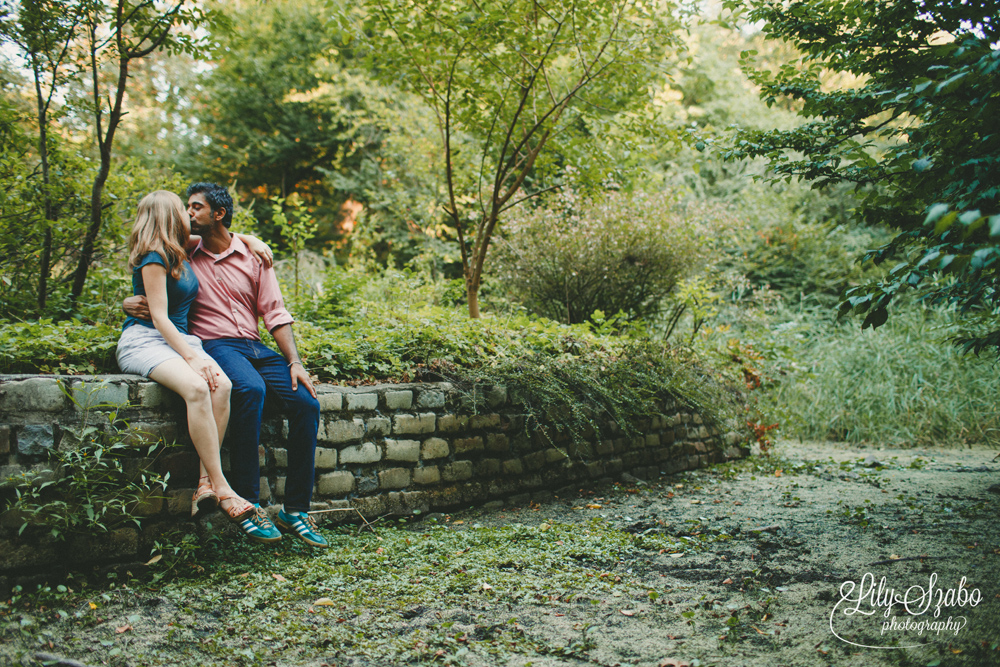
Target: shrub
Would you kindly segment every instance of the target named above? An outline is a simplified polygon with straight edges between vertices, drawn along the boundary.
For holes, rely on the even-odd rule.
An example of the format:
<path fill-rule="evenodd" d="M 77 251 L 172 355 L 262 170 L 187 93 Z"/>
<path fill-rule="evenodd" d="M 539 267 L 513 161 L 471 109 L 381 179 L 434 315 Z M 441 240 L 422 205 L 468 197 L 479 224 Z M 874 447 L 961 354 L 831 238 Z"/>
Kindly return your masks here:
<path fill-rule="evenodd" d="M 502 238 L 495 248 L 494 270 L 515 296 L 533 312 L 558 321 L 573 324 L 588 321 L 597 310 L 609 316 L 622 312 L 626 321 L 648 318 L 660 310 L 662 301 L 675 287 L 679 279 L 691 272 L 703 257 L 703 243 L 693 216 L 682 208 L 673 193 L 610 193 L 598 200 L 579 199 L 573 194 L 562 195 L 545 207 L 519 211 L 506 221 Z"/>

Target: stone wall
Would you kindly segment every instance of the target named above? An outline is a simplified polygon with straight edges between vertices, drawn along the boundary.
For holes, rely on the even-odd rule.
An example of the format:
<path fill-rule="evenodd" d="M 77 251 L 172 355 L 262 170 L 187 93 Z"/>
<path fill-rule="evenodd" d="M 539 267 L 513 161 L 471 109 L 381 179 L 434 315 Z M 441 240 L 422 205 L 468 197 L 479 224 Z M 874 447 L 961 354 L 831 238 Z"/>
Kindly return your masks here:
<path fill-rule="evenodd" d="M 487 389 L 476 399 L 444 382 L 351 388 L 326 385 L 317 387 L 322 412 L 318 440 L 313 510 L 356 508 L 365 517 L 446 511 L 472 505 L 492 507 L 516 506 L 548 498 L 551 494 L 614 481 L 624 472 L 644 479 L 745 455 L 733 434 L 725 437 L 671 397 L 662 400 L 659 414 L 637 426 L 640 434 L 627 437 L 613 424 L 589 434 L 585 443 L 574 443 L 568 436 L 526 432 L 524 417 L 502 388 Z M 160 439 L 188 444 L 183 403 L 175 394 L 139 376 L 115 375 L 107 376 L 0 376 L 0 487 L 9 498 L 17 478 L 30 469 L 47 471 L 50 453 L 75 443 L 69 428 L 79 426 L 85 411 L 91 423 L 108 424 L 108 418 L 94 409 L 109 404 L 121 406 L 116 417 L 127 424 L 136 445 Z M 144 456 L 146 449 L 137 445 L 135 465 L 170 473 L 170 487 L 161 497 L 149 498 L 140 511 L 146 518 L 143 531 L 125 527 L 108 536 L 77 540 L 69 549 L 39 537 L 15 536 L 23 520 L 9 511 L 0 516 L 0 589 L 10 575 L 114 561 L 133 562 L 147 558 L 153 542 L 164 528 L 189 518 L 191 496 L 198 477 L 198 457 L 189 445 L 153 460 Z M 270 405 L 265 411 L 260 452 L 262 504 L 281 502 L 285 480 L 287 423 Z M 325 520 L 360 520 L 356 511 L 317 514 Z M 223 449 L 223 466 L 228 469 L 228 453 Z"/>

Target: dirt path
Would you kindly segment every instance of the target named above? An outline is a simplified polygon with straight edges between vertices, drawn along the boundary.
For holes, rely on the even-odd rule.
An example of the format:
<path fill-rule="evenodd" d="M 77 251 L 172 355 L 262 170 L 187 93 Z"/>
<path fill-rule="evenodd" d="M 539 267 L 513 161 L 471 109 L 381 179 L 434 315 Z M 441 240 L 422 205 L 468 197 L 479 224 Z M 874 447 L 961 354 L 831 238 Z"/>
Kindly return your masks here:
<path fill-rule="evenodd" d="M 379 529 L 378 535 L 336 532 L 334 548 L 319 556 L 289 544 L 278 549 L 229 544 L 202 576 L 153 588 L 133 584 L 56 603 L 8 608 L 0 663 L 27 660 L 41 651 L 89 664 L 170 665 L 365 665 L 424 664 L 542 666 L 571 665 L 790 665 L 1000 665 L 1000 465 L 993 450 L 859 450 L 830 445 L 785 443 L 775 455 L 645 483 L 631 480 L 597 492 L 501 512 L 472 511 Z M 885 613 L 890 589 L 909 598 L 910 614 L 899 602 Z M 875 594 L 858 595 L 874 580 Z"/>

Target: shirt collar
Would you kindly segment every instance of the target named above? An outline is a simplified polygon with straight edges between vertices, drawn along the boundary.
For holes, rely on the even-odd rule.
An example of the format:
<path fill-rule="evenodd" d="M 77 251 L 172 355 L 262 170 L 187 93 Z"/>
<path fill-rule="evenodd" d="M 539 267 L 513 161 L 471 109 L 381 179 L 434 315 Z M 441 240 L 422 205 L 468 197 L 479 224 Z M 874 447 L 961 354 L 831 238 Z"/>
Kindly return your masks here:
<path fill-rule="evenodd" d="M 243 241 L 237 236 L 231 233 L 231 239 L 230 246 L 220 254 L 216 255 L 204 247 L 204 243 L 203 238 L 199 243 L 192 253 L 192 256 L 200 251 L 211 257 L 220 259 L 234 252 L 238 252 L 246 256 L 250 255 L 249 250 Z"/>

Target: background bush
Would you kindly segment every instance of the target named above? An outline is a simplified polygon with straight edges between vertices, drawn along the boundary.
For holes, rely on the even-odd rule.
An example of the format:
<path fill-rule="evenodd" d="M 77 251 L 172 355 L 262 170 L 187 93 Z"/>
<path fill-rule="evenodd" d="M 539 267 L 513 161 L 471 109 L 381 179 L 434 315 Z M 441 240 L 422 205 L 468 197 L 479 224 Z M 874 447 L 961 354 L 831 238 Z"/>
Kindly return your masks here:
<path fill-rule="evenodd" d="M 523 302 L 530 311 L 557 321 L 573 324 L 588 321 L 597 310 L 609 317 L 623 312 L 625 321 L 650 318 L 661 310 L 663 300 L 699 263 L 704 252 L 699 227 L 679 203 L 675 193 L 624 193 L 610 192 L 596 198 L 582 198 L 568 193 L 533 210 L 519 209 L 506 221 L 502 239 L 494 249 L 494 272 L 513 296 Z"/>

